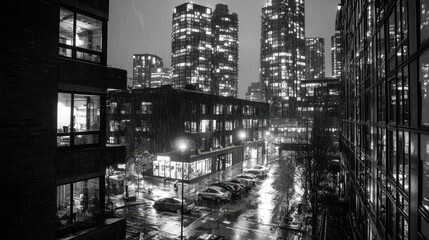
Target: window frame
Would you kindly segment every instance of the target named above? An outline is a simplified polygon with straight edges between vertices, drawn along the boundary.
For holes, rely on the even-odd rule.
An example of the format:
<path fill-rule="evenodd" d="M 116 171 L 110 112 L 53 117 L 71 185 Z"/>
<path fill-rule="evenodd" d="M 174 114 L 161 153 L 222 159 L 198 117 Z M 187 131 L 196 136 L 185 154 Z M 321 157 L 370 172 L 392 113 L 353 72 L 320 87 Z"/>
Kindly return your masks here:
<path fill-rule="evenodd" d="M 73 22 L 73 45 L 66 45 L 68 44 L 58 42 L 58 49 L 63 48 L 71 50 L 71 57 L 69 57 L 58 54 L 60 58 L 71 59 L 90 63 L 102 65 L 107 65 L 107 20 L 101 17 L 87 12 L 77 8 L 72 7 L 67 5 L 61 4 L 59 9 L 64 9 L 72 12 L 74 17 Z M 101 51 L 97 51 L 79 47 L 76 46 L 76 22 L 77 14 L 84 15 L 84 16 L 92 18 L 96 20 L 101 21 L 102 25 L 101 29 L 102 33 L 102 38 Z M 100 57 L 100 62 L 91 61 L 83 59 L 77 58 L 77 52 L 79 52 L 96 55 Z"/>
<path fill-rule="evenodd" d="M 57 137 L 66 136 L 70 137 L 70 141 L 69 145 L 61 146 L 56 145 L 58 149 L 84 148 L 102 146 L 106 143 L 103 139 L 105 135 L 105 131 L 106 113 L 105 115 L 106 107 L 106 98 L 105 94 L 95 93 L 81 92 L 67 91 L 59 90 L 57 93 L 57 97 L 59 93 L 70 94 L 72 99 L 70 109 L 70 126 L 74 126 L 73 118 L 74 114 L 74 97 L 77 93 L 77 95 L 83 95 L 100 96 L 100 116 L 99 131 L 88 131 L 82 132 L 74 131 L 74 127 L 70 127 L 69 132 L 67 133 L 56 133 Z M 98 143 L 87 144 L 75 145 L 74 140 L 75 136 L 80 135 L 93 135 L 98 133 Z M 57 102 L 58 104 L 58 99 Z"/>

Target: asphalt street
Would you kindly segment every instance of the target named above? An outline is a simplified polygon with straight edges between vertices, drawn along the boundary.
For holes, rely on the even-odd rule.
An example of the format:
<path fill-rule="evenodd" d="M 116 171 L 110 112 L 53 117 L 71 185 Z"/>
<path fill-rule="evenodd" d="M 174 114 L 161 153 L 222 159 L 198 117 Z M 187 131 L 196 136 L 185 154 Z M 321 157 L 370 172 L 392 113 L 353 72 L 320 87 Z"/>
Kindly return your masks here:
<path fill-rule="evenodd" d="M 197 201 L 196 192 L 205 187 L 209 183 L 221 179 L 229 179 L 243 170 L 235 166 L 227 172 L 218 175 L 214 174 L 212 178 L 204 179 L 197 183 L 184 185 L 185 198 L 194 200 L 197 208 L 190 213 L 184 214 L 184 239 L 195 239 L 203 233 L 210 233 L 225 236 L 230 240 L 253 239 L 300 239 L 295 232 L 280 229 L 278 225 L 287 211 L 300 202 L 301 188 L 294 175 L 295 170 L 289 160 L 284 160 L 280 163 L 277 157 L 268 165 L 269 169 L 268 177 L 252 188 L 250 193 L 233 201 L 219 204 L 209 200 Z M 180 239 L 181 225 L 181 215 L 173 212 L 157 211 L 153 208 L 154 201 L 163 197 L 176 196 L 180 198 L 181 189 L 175 193 L 171 182 L 154 184 L 150 193 L 143 191 L 136 194 L 137 199 L 135 205 L 120 207 L 116 210 L 116 215 L 127 218 L 127 239 Z M 150 181 L 146 181 L 142 186 L 147 186 Z"/>

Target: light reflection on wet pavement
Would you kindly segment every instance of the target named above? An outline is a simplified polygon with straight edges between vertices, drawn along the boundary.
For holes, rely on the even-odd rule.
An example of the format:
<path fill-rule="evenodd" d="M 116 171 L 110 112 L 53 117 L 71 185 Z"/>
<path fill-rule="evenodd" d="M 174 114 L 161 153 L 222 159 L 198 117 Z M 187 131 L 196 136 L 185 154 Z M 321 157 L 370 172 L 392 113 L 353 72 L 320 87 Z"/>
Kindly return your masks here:
<path fill-rule="evenodd" d="M 296 235 L 281 229 L 277 227 L 280 222 L 280 216 L 286 212 L 287 198 L 287 191 L 294 200 L 299 198 L 294 194 L 295 190 L 301 190 L 299 186 L 292 186 L 292 180 L 298 181 L 293 175 L 286 179 L 283 168 L 279 168 L 278 160 L 270 165 L 268 177 L 255 186 L 248 195 L 234 201 L 223 204 L 219 204 L 209 201 L 194 201 L 197 205 L 195 210 L 190 213 L 184 214 L 184 236 L 191 240 L 204 233 L 210 233 L 225 236 L 230 240 L 255 239 L 295 239 Z M 139 239 L 140 233 L 143 239 L 180 239 L 181 223 L 181 216 L 173 212 L 161 211 L 157 212 L 153 207 L 154 200 L 176 194 L 180 197 L 180 194 L 171 191 L 168 184 L 165 188 L 153 189 L 152 194 L 137 194 L 138 205 L 117 210 L 116 215 L 127 218 L 127 239 Z M 185 189 L 185 196 L 192 199 L 196 199 L 196 191 L 205 186 L 204 182 Z M 290 165 L 285 164 L 291 171 L 285 174 L 293 174 L 294 170 Z"/>

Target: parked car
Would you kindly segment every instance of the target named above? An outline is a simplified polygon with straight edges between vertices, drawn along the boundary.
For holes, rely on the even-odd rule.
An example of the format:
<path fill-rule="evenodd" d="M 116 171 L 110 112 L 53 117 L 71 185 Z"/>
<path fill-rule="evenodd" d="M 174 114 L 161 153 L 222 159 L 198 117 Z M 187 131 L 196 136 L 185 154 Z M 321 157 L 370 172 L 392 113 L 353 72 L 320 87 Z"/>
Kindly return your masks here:
<path fill-rule="evenodd" d="M 169 197 L 171 198 L 163 198 L 156 201 L 153 205 L 153 206 L 157 211 L 162 210 L 173 211 L 179 214 L 181 214 L 182 210 L 182 199 L 173 197 Z M 184 199 L 184 204 L 183 208 L 184 212 L 188 212 L 192 211 L 195 207 L 195 204 L 191 201 Z"/>
<path fill-rule="evenodd" d="M 234 184 L 237 184 L 244 189 L 244 192 L 247 193 L 251 190 L 252 184 L 252 183 L 246 180 L 237 178 L 238 179 L 233 179 L 226 181 Z"/>
<path fill-rule="evenodd" d="M 257 165 L 252 168 L 247 169 L 247 170 L 258 171 L 262 172 L 266 175 L 267 175 L 269 170 L 265 166 L 261 165 Z"/>
<path fill-rule="evenodd" d="M 253 176 L 246 174 L 242 174 L 240 175 L 239 175 L 235 178 L 239 178 L 244 179 L 249 181 L 254 185 L 256 185 L 257 182 L 259 182 L 259 180 Z"/>
<path fill-rule="evenodd" d="M 198 199 L 201 200 L 206 199 L 210 199 L 214 200 L 219 203 L 220 203 L 223 201 L 230 201 L 231 199 L 231 193 L 224 189 L 220 187 L 213 186 L 197 192 Z"/>
<path fill-rule="evenodd" d="M 255 170 L 245 170 L 245 174 L 253 176 L 256 178 L 261 179 L 265 179 L 267 175 L 264 172 Z"/>
<path fill-rule="evenodd" d="M 236 188 L 231 184 L 229 184 L 225 182 L 218 182 L 210 184 L 210 186 L 215 186 L 220 187 L 230 192 L 232 197 L 235 198 L 240 197 L 241 194 L 240 189 L 241 188 Z"/>
<path fill-rule="evenodd" d="M 244 185 L 238 182 L 231 182 L 231 180 L 227 180 L 229 181 L 224 181 L 225 183 L 230 185 L 237 191 L 241 194 L 247 193 L 246 192 L 246 190 Z"/>
<path fill-rule="evenodd" d="M 204 234 L 199 236 L 195 239 L 198 240 L 227 240 L 227 238 L 223 236 L 220 236 L 212 234 Z"/>

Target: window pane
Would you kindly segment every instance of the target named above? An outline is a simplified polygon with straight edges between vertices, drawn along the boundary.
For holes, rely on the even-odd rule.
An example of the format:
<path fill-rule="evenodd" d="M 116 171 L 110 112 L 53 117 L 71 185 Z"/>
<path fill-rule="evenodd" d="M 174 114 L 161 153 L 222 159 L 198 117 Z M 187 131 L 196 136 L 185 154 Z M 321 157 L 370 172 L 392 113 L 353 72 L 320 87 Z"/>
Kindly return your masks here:
<path fill-rule="evenodd" d="M 421 11 L 420 12 L 420 38 L 421 42 L 425 41 L 429 36 L 429 0 L 420 0 Z"/>
<path fill-rule="evenodd" d="M 71 201 L 70 196 L 70 184 L 65 184 L 67 185 L 63 185 L 57 186 L 57 191 L 56 204 L 57 212 L 56 214 L 57 220 L 60 224 L 60 226 L 64 226 L 69 222 L 70 216 L 70 205 Z"/>
<path fill-rule="evenodd" d="M 70 136 L 57 136 L 57 147 L 71 146 L 70 145 Z"/>
<path fill-rule="evenodd" d="M 58 93 L 57 117 L 57 133 L 69 133 L 70 131 L 71 108 L 71 94 L 67 93 Z"/>
<path fill-rule="evenodd" d="M 68 57 L 72 57 L 72 50 L 67 48 L 59 47 L 59 55 L 61 56 Z"/>
<path fill-rule="evenodd" d="M 60 43 L 72 46 L 73 44 L 73 33 L 74 17 L 74 13 L 68 10 L 61 8 L 60 13 L 59 39 L 59 43 Z"/>
<path fill-rule="evenodd" d="M 91 179 L 73 183 L 73 221 L 78 221 L 87 220 L 95 217 L 101 213 L 99 202 L 99 178 Z"/>
<path fill-rule="evenodd" d="M 95 144 L 99 143 L 99 135 L 97 134 L 92 134 L 88 135 L 76 135 L 74 138 L 74 145 L 82 145 L 91 144 Z"/>
<path fill-rule="evenodd" d="M 93 18 L 81 14 L 77 14 L 76 19 L 76 46 L 87 49 L 102 52 L 102 22 Z"/>
<path fill-rule="evenodd" d="M 424 126 L 429 126 L 429 52 L 427 51 L 421 55 L 419 59 L 420 65 L 420 72 L 419 77 L 420 81 L 421 93 L 422 102 L 421 109 L 421 124 Z"/>
<path fill-rule="evenodd" d="M 100 63 L 100 55 L 92 54 L 79 51 L 77 51 L 76 54 L 76 58 L 79 59 L 80 59 L 93 62 Z"/>
<path fill-rule="evenodd" d="M 100 96 L 94 95 L 85 95 L 75 94 L 74 97 L 74 113 L 73 111 L 74 128 L 76 132 L 95 131 L 99 131 L 100 119 Z"/>
<path fill-rule="evenodd" d="M 421 159 L 423 163 L 423 178 L 421 188 L 422 186 L 422 203 L 423 207 L 429 210 L 429 136 L 427 135 L 421 135 L 420 152 Z"/>

